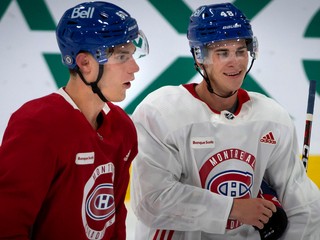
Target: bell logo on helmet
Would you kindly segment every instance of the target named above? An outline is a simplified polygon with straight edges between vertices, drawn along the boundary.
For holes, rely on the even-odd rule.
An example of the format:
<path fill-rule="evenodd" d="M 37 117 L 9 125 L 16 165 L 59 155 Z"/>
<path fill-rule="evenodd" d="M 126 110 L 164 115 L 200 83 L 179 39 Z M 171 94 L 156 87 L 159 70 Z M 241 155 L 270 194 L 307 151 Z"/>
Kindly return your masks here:
<path fill-rule="evenodd" d="M 79 8 L 74 8 L 72 13 L 71 18 L 92 18 L 95 8 L 94 7 L 90 7 L 86 10 L 87 9 L 83 9 L 83 7 L 77 7 Z"/>

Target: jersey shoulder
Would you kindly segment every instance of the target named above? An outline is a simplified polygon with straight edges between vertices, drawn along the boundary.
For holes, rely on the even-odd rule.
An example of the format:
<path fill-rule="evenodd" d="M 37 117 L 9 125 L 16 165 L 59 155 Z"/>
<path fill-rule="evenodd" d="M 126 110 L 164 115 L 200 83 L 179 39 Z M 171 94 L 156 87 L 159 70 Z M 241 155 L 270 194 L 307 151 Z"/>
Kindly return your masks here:
<path fill-rule="evenodd" d="M 250 103 L 252 107 L 251 112 L 251 114 L 263 119 L 287 124 L 287 123 L 292 120 L 287 110 L 278 102 L 274 99 L 267 96 L 263 94 L 255 92 L 248 92 L 250 99 Z"/>
<path fill-rule="evenodd" d="M 145 122 L 145 124 L 154 124 L 158 123 L 162 128 L 166 128 L 169 132 L 174 131 L 185 126 L 199 122 L 207 121 L 208 117 L 211 113 L 206 104 L 192 95 L 184 86 L 180 85 L 178 86 L 165 86 L 149 94 L 137 107 L 132 116 L 135 123 L 136 122 Z"/>
<path fill-rule="evenodd" d="M 160 112 L 164 116 L 168 114 L 175 113 L 175 115 L 180 113 L 193 111 L 193 109 L 196 109 L 198 104 L 203 104 L 199 100 L 194 97 L 186 88 L 181 85 L 177 86 L 165 86 L 158 89 L 148 95 L 137 107 L 135 112 L 140 110 L 140 108 L 148 109 Z"/>
<path fill-rule="evenodd" d="M 163 99 L 167 99 L 167 101 L 176 101 L 182 97 L 186 93 L 184 89 L 180 86 L 163 86 L 152 92 L 148 94 L 145 98 L 141 103 L 144 104 L 151 104 L 156 105 L 163 101 Z"/>
<path fill-rule="evenodd" d="M 67 106 L 64 102 L 62 97 L 55 93 L 51 94 L 35 99 L 29 101 L 25 103 L 18 109 L 13 113 L 14 116 L 19 118 L 28 119 L 40 119 L 47 118 L 48 120 L 53 119 L 56 117 L 58 112 L 59 112 Z"/>

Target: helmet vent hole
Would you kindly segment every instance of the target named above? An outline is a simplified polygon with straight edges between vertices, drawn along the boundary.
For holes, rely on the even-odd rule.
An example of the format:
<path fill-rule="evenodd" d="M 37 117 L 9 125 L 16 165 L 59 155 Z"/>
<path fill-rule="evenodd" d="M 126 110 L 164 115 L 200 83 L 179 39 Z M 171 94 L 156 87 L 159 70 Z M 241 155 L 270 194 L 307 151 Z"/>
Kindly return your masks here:
<path fill-rule="evenodd" d="M 96 50 L 96 54 L 95 55 L 97 59 L 99 59 L 101 55 L 101 52 L 98 50 Z"/>
<path fill-rule="evenodd" d="M 76 25 L 77 23 L 78 22 L 72 21 L 68 21 L 67 25 Z"/>
<path fill-rule="evenodd" d="M 203 13 L 202 17 L 205 18 L 207 18 L 209 15 L 207 13 Z"/>

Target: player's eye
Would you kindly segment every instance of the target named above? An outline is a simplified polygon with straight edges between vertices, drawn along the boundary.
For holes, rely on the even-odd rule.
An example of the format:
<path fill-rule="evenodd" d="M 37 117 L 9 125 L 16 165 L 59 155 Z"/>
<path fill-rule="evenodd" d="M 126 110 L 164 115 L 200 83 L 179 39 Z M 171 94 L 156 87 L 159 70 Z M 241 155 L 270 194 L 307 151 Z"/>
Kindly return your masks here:
<path fill-rule="evenodd" d="M 217 51 L 216 54 L 218 57 L 225 58 L 229 56 L 229 52 L 227 51 Z"/>
<path fill-rule="evenodd" d="M 115 54 L 115 59 L 119 62 L 125 62 L 130 59 L 131 55 L 126 53 L 119 53 Z"/>
<path fill-rule="evenodd" d="M 241 57 L 245 56 L 247 54 L 247 50 L 246 49 L 243 49 L 236 51 L 236 56 Z"/>

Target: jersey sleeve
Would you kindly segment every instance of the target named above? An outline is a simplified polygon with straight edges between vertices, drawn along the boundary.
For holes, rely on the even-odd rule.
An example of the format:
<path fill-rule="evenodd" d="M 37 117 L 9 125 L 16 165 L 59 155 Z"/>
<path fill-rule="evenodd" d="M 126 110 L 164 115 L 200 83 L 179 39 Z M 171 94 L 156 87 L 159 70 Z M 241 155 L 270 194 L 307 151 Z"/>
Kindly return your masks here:
<path fill-rule="evenodd" d="M 272 161 L 266 172 L 267 178 L 279 195 L 279 199 L 287 214 L 288 218 L 288 225 L 287 230 L 284 235 L 283 239 L 317 239 L 320 235 L 320 192 L 318 188 L 307 175 L 300 157 L 296 133 L 293 123 L 289 120 L 288 128 L 284 129 L 283 133 L 277 148 L 271 157 Z"/>
<path fill-rule="evenodd" d="M 138 133 L 139 152 L 132 165 L 131 204 L 134 212 L 140 221 L 152 228 L 158 228 L 182 231 L 194 231 L 198 230 L 210 233 L 224 233 L 227 221 L 233 202 L 232 198 L 216 194 L 197 186 L 191 186 L 180 181 L 183 174 L 183 159 L 179 159 L 178 153 L 184 149 L 177 149 L 168 139 L 168 129 L 165 121 L 157 110 L 147 104 L 139 106 L 133 114 L 133 121 L 135 122 Z"/>
<path fill-rule="evenodd" d="M 54 168 L 53 161 L 50 161 L 54 156 L 52 149 L 52 145 L 46 141 L 45 133 L 44 129 L 40 129 L 37 120 L 33 120 L 25 118 L 21 119 L 14 114 L 11 119 L 5 132 L 0 150 L 0 214 L 1 218 L 0 222 L 0 239 L 28 239 L 37 215 L 41 207 L 44 197 L 50 186 L 50 180 L 53 176 L 53 170 Z"/>

